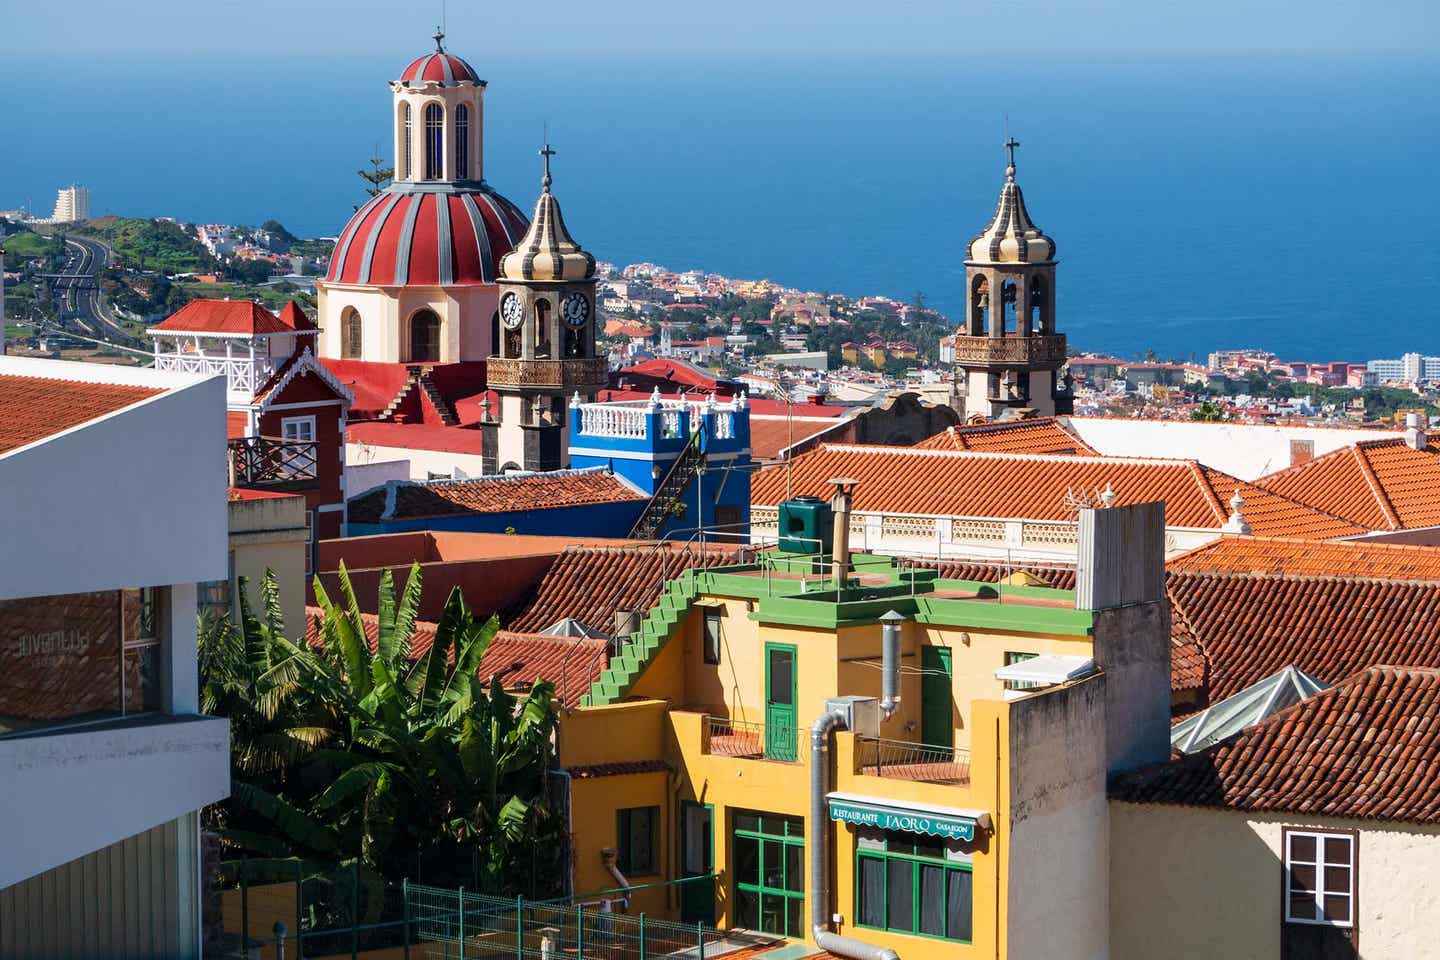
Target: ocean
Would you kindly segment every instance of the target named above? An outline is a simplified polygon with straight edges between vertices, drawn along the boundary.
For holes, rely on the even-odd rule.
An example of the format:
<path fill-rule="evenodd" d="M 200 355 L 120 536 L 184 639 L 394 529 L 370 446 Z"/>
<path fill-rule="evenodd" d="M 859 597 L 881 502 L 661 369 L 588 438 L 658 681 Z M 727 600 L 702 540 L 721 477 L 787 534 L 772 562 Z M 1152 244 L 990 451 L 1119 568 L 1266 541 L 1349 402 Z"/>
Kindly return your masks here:
<path fill-rule="evenodd" d="M 1098 62 L 965 57 L 948 62 L 889 59 L 496 58 L 455 44 L 487 80 L 486 179 L 528 212 L 539 189 L 539 149 L 546 127 L 556 151 L 554 188 L 573 234 L 601 259 L 623 264 L 643 260 L 818 290 L 912 298 L 917 291 L 954 318 L 962 313 L 964 246 L 992 215 L 1005 164 L 1001 144 L 1007 130 L 1020 141 L 1017 169 L 1032 217 L 1059 243 L 1058 321 L 1078 349 L 1187 358 L 1219 348 L 1258 347 L 1295 359 L 1329 360 L 1440 353 L 1440 61 L 1271 59 Z M 376 148 L 389 162 L 389 80 L 422 45 L 387 58 L 84 60 L 5 61 L 12 86 L 0 139 L 0 209 L 24 203 L 48 213 L 56 188 L 74 181 L 90 187 L 92 212 L 255 224 L 274 216 L 300 235 L 333 235 L 363 196 L 357 173 Z"/>

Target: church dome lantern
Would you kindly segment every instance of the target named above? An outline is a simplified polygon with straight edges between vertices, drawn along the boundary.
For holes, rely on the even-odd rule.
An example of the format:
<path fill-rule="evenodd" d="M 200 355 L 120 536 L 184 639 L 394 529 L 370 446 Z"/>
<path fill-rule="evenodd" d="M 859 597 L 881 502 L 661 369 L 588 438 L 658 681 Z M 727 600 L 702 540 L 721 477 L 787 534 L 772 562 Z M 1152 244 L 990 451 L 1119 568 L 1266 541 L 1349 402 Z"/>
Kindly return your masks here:
<path fill-rule="evenodd" d="M 1006 143 L 1009 158 L 995 216 L 985 230 L 970 242 L 967 251 L 969 261 L 975 263 L 1045 263 L 1055 260 L 1056 244 L 1031 218 L 1016 179 L 1014 150 L 1020 144 L 1012 139 Z"/>
<path fill-rule="evenodd" d="M 548 145 L 540 152 L 544 158 L 542 190 L 526 233 L 500 261 L 500 275 L 505 282 L 555 282 L 589 280 L 595 275 L 595 259 L 572 238 L 565 224 L 559 203 L 551 192 L 550 157 L 555 154 Z"/>

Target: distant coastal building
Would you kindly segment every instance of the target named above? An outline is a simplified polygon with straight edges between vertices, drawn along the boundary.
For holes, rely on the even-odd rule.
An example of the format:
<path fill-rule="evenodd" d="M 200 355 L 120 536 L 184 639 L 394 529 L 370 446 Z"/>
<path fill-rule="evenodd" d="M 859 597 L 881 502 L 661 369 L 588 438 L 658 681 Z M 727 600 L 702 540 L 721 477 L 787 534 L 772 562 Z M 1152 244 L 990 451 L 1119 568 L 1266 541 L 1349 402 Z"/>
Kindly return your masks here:
<path fill-rule="evenodd" d="M 1403 354 L 1400 359 L 1371 359 L 1366 365 L 1367 371 L 1375 375 L 1375 379 L 1380 382 L 1393 381 L 1406 381 L 1412 383 L 1431 380 L 1440 380 L 1440 356 L 1423 356 L 1417 352 Z"/>
<path fill-rule="evenodd" d="M 89 201 L 87 187 L 73 185 L 59 190 L 55 207 L 51 219 L 52 223 L 68 223 L 81 221 L 89 219 Z"/>

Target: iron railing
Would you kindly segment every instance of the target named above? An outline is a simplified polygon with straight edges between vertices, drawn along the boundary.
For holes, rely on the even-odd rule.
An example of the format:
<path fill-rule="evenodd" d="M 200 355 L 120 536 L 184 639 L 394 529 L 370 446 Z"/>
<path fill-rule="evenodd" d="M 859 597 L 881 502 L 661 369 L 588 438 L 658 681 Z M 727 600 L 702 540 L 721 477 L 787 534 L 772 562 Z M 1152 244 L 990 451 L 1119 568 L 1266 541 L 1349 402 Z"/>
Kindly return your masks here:
<path fill-rule="evenodd" d="M 312 441 L 292 441 L 263 437 L 232 438 L 228 443 L 229 479 L 230 486 L 249 487 L 275 486 L 290 489 L 301 489 L 318 485 L 318 462 L 316 444 Z"/>
<path fill-rule="evenodd" d="M 775 760 L 786 762 L 800 762 L 803 756 L 800 741 L 800 729 L 794 726 L 778 724 L 769 724 L 710 716 L 706 716 L 705 721 L 708 752 L 713 755 Z"/>
<path fill-rule="evenodd" d="M 970 761 L 968 751 L 960 748 L 867 737 L 856 737 L 856 746 L 862 774 L 903 780 L 942 783 L 965 783 L 970 781 Z"/>

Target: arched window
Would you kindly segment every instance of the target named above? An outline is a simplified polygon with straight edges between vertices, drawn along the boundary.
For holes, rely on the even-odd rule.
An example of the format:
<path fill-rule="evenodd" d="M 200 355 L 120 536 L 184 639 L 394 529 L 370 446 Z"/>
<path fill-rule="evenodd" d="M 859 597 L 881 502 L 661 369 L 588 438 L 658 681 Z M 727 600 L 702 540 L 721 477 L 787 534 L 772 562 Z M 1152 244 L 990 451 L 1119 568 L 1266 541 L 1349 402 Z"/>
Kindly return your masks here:
<path fill-rule="evenodd" d="M 444 119 L 442 105 L 432 102 L 426 106 L 424 112 L 425 134 L 425 179 L 430 180 L 441 179 L 443 175 L 443 135 Z"/>
<path fill-rule="evenodd" d="M 1031 335 L 1049 335 L 1052 331 L 1052 324 L 1048 308 L 1046 284 L 1044 278 L 1037 276 L 1030 279 L 1027 298 Z"/>
<path fill-rule="evenodd" d="M 421 309 L 410 320 L 410 362 L 438 362 L 440 358 L 440 320 L 434 312 L 428 309 Z"/>
<path fill-rule="evenodd" d="M 973 280 L 971 286 L 969 327 L 967 334 L 973 336 L 978 336 L 987 333 L 989 294 L 987 277 L 978 274 Z"/>
<path fill-rule="evenodd" d="M 400 106 L 400 115 L 402 127 L 402 143 L 399 157 L 397 158 L 399 170 L 399 179 L 408 179 L 411 175 L 412 139 L 412 129 L 411 108 L 409 102 L 402 102 Z"/>
<path fill-rule="evenodd" d="M 468 155 L 469 123 L 469 107 L 465 104 L 459 104 L 456 108 L 455 118 L 456 174 L 456 179 L 469 179 Z"/>
<path fill-rule="evenodd" d="M 1001 334 L 1008 334 L 1017 330 L 1017 318 L 1016 314 L 1018 289 L 1014 280 L 1005 280 L 1002 284 L 1002 318 Z"/>
<path fill-rule="evenodd" d="M 341 349 L 342 358 L 351 359 L 359 359 L 362 355 L 363 322 L 359 313 L 354 307 L 347 307 L 342 314 L 341 329 L 341 336 L 342 340 Z"/>
<path fill-rule="evenodd" d="M 535 302 L 535 317 L 536 329 L 535 340 L 537 357 L 548 357 L 550 353 L 550 314 L 551 310 L 549 301 L 543 298 L 537 298 Z"/>
<path fill-rule="evenodd" d="M 498 308 L 492 315 L 490 325 L 491 355 L 501 355 L 502 340 L 501 339 L 501 324 Z"/>

